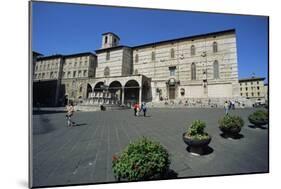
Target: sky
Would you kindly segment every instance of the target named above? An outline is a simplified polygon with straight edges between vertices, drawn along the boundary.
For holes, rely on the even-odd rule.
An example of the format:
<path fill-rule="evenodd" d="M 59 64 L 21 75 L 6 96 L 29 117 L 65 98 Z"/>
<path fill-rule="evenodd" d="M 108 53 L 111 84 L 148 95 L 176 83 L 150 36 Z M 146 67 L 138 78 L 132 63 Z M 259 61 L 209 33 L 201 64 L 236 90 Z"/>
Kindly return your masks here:
<path fill-rule="evenodd" d="M 38 52 L 47 56 L 55 54 L 68 54 L 84 52 L 93 52 L 101 47 L 101 34 L 109 31 L 117 34 L 120 38 L 120 45 L 133 46 L 165 40 L 231 29 L 236 29 L 237 46 L 238 66 L 239 79 L 250 77 L 254 74 L 257 77 L 265 77 L 268 83 L 268 17 L 260 16 L 251 16 L 227 14 L 220 14 L 196 12 L 147 9 L 112 7 L 88 5 L 58 3 L 36 2 L 32 2 L 32 50 Z"/>

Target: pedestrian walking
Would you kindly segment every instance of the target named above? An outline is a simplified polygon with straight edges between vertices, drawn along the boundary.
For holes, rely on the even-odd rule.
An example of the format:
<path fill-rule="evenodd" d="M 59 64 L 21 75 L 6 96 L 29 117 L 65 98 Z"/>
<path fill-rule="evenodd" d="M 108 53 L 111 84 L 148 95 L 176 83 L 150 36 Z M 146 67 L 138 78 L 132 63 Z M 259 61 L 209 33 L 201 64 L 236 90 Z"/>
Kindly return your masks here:
<path fill-rule="evenodd" d="M 138 106 L 136 102 L 133 107 L 134 111 L 134 116 L 137 116 L 137 106 Z"/>
<path fill-rule="evenodd" d="M 144 114 L 144 118 L 146 115 L 147 107 L 145 102 L 143 102 L 141 108 Z"/>
<path fill-rule="evenodd" d="M 138 103 L 136 104 L 136 108 L 137 112 L 136 110 L 136 115 L 139 116 L 140 111 L 140 107 Z"/>
<path fill-rule="evenodd" d="M 226 100 L 224 104 L 225 115 L 228 115 L 229 105 L 229 104 Z"/>
<path fill-rule="evenodd" d="M 68 104 L 66 108 L 67 108 L 67 112 L 66 116 L 67 120 L 67 126 L 70 127 L 75 125 L 75 122 L 71 119 L 74 113 L 74 107 L 72 102 Z"/>

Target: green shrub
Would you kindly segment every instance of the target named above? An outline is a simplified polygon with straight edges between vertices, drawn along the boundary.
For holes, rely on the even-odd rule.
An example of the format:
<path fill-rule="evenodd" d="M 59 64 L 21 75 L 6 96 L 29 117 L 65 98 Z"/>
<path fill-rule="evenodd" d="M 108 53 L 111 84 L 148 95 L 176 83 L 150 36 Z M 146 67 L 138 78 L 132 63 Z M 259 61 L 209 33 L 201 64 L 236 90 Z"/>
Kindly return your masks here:
<path fill-rule="evenodd" d="M 117 156 L 113 156 L 112 166 L 114 174 L 116 178 L 121 179 L 121 178 L 126 179 L 130 181 L 137 180 L 144 180 L 153 179 L 165 174 L 168 169 L 170 164 L 169 155 L 167 151 L 160 143 L 152 141 L 144 137 L 140 140 L 129 144 L 119 157 Z"/>
<path fill-rule="evenodd" d="M 256 111 L 250 115 L 249 116 L 248 118 L 249 122 L 255 125 L 263 125 L 268 124 L 268 112 L 263 110 L 258 110 Z"/>
<path fill-rule="evenodd" d="M 206 123 L 200 120 L 196 120 L 194 121 L 193 121 L 191 125 L 188 129 L 187 134 L 187 136 L 196 139 L 194 138 L 199 139 L 204 139 L 209 138 L 208 134 L 204 132 L 205 126 L 206 128 Z"/>
<path fill-rule="evenodd" d="M 224 129 L 230 129 L 228 130 L 235 129 L 240 129 L 244 126 L 244 122 L 242 118 L 238 116 L 225 115 L 225 116 L 220 119 L 219 120 L 219 128 L 223 130 Z"/>

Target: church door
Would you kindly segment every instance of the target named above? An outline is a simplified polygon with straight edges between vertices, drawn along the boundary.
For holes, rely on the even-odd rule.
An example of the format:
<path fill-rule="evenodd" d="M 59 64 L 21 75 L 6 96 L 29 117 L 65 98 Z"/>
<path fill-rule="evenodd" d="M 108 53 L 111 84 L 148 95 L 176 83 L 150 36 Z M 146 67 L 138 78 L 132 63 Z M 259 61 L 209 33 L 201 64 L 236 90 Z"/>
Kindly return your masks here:
<path fill-rule="evenodd" d="M 175 99 L 175 86 L 169 86 L 169 99 Z"/>

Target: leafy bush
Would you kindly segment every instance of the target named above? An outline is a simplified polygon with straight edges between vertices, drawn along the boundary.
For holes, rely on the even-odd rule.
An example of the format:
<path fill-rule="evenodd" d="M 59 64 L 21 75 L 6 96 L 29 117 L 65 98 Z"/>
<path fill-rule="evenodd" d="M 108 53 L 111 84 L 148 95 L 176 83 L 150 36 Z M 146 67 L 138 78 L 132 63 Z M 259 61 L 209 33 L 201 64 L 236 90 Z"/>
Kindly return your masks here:
<path fill-rule="evenodd" d="M 209 138 L 209 135 L 208 134 L 204 132 L 205 126 L 206 128 L 206 123 L 200 120 L 197 120 L 193 121 L 191 125 L 188 129 L 187 134 L 188 137 L 196 139 L 204 139 Z"/>
<path fill-rule="evenodd" d="M 263 110 L 258 110 L 256 111 L 248 117 L 249 122 L 255 125 L 264 125 L 268 123 L 268 112 Z"/>
<path fill-rule="evenodd" d="M 130 181 L 137 180 L 145 180 L 152 179 L 156 178 L 165 174 L 168 169 L 170 164 L 169 155 L 166 149 L 159 143 L 149 140 L 145 137 L 140 140 L 129 144 L 119 157 L 117 156 L 113 156 L 112 166 L 115 177 L 119 179 L 121 178 L 126 179 Z"/>
<path fill-rule="evenodd" d="M 229 130 L 240 129 L 244 126 L 244 122 L 242 118 L 238 116 L 225 115 L 225 116 L 220 119 L 219 122 L 219 128 L 222 130 L 226 130 L 224 129 Z"/>

